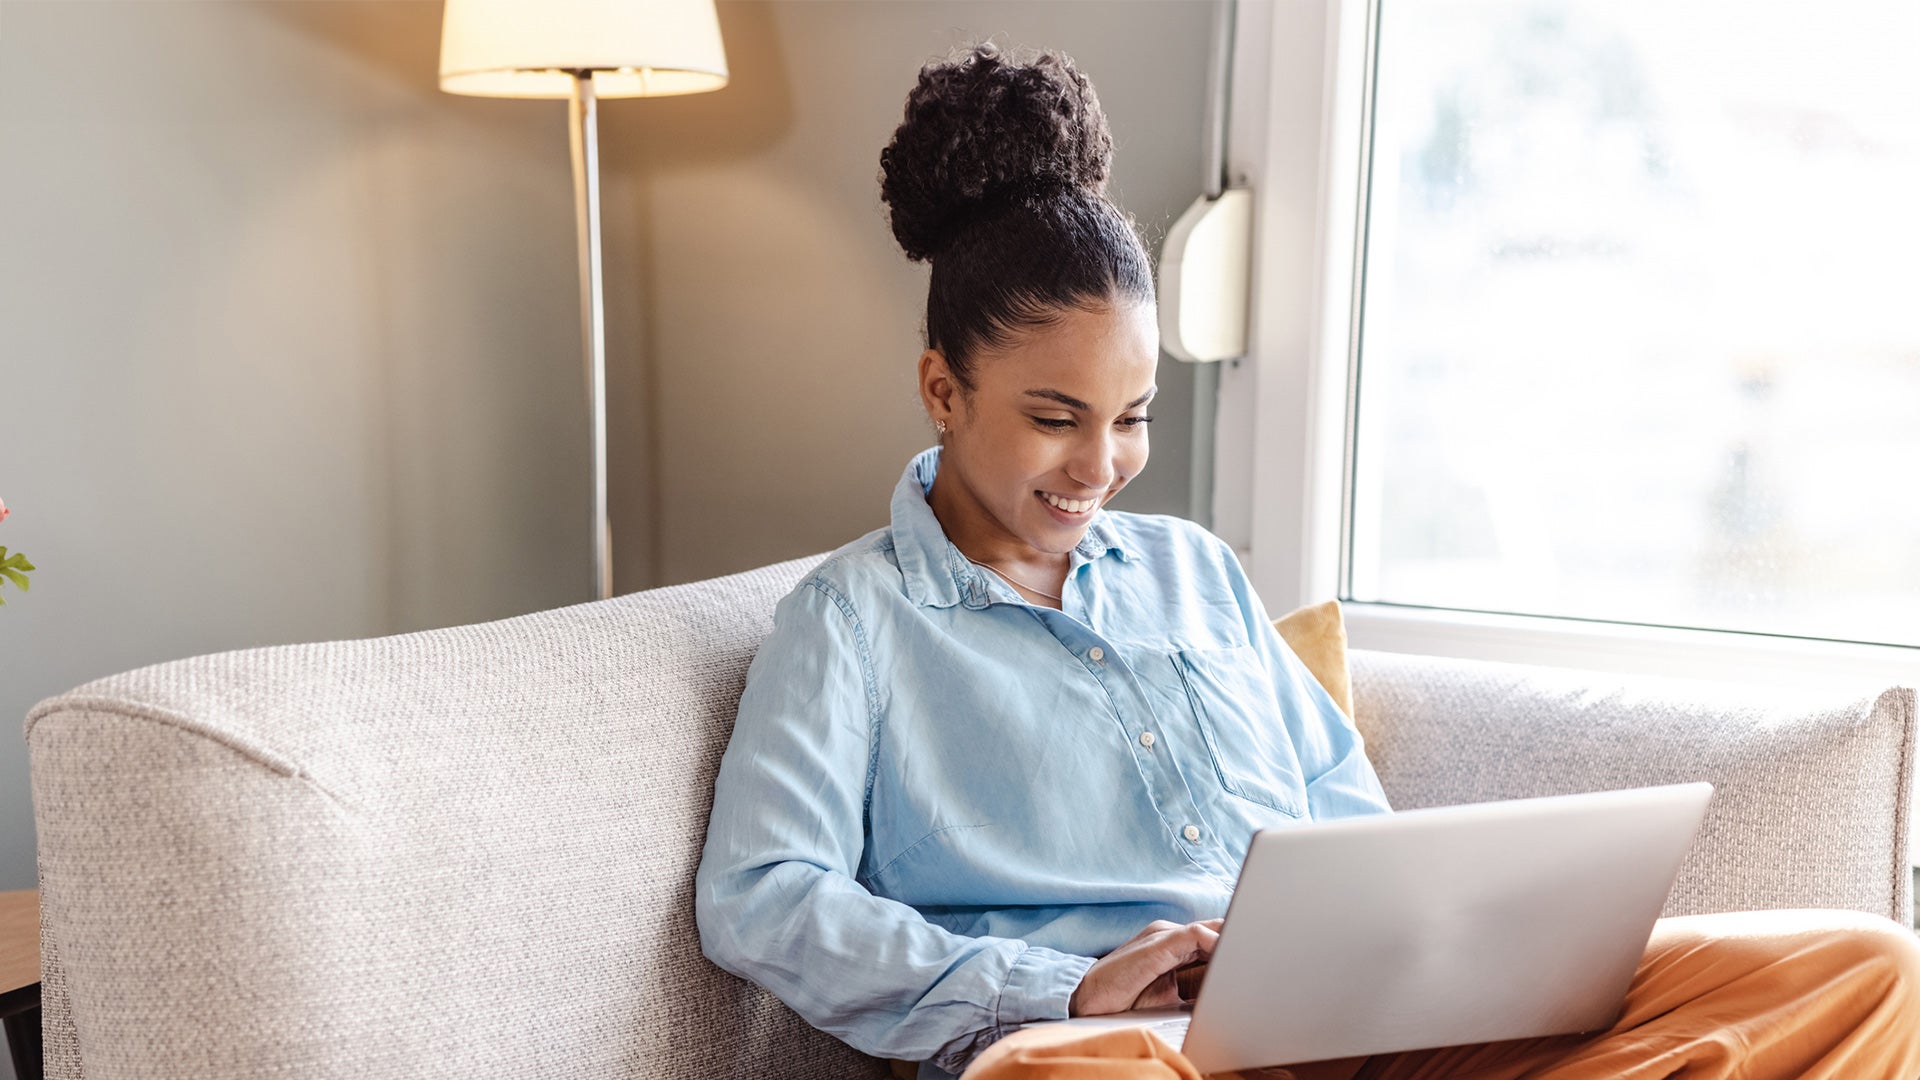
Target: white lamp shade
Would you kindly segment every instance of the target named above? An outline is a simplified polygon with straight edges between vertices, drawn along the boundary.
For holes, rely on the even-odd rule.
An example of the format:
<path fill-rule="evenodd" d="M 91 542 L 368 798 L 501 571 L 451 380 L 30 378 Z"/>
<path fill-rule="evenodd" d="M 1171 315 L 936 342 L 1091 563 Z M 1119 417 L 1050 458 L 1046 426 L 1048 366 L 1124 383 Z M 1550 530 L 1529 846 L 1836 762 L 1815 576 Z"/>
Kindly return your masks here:
<path fill-rule="evenodd" d="M 444 91 L 475 96 L 530 98 L 570 98 L 574 81 L 571 70 L 592 69 L 597 98 L 676 95 L 718 89 L 727 84 L 728 72 L 713 0 L 445 0 L 439 84 Z"/>

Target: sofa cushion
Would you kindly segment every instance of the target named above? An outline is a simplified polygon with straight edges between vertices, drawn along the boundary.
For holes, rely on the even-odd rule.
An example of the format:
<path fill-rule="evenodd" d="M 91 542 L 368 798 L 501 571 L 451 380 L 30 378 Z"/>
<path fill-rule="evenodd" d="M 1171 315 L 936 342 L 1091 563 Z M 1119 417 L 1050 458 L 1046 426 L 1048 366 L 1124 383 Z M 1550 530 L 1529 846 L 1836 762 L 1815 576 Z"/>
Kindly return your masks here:
<path fill-rule="evenodd" d="M 1911 922 L 1908 822 L 1916 722 L 1914 689 L 1858 686 L 1790 693 L 1763 687 L 1350 650 L 1358 724 L 1391 803 L 1397 809 L 1704 780 L 1717 786 L 1708 814 L 1665 909 L 1668 915 L 1789 907 L 1848 907 Z"/>
<path fill-rule="evenodd" d="M 1340 606 L 1336 600 L 1299 607 L 1274 621 L 1276 629 L 1303 664 L 1349 718 L 1353 716 L 1352 694 L 1347 655 L 1347 641 Z"/>

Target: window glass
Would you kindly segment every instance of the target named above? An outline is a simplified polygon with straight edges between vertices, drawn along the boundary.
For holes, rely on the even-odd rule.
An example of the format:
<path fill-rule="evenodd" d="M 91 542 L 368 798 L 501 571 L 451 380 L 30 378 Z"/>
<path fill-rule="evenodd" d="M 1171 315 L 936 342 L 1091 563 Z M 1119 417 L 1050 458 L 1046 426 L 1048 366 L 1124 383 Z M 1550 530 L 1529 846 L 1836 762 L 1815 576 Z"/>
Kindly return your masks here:
<path fill-rule="evenodd" d="M 1910 0 L 1825 0 L 1797 3 L 1381 1 L 1360 322 L 1349 594 L 1359 600 L 1920 645 L 1920 5 Z"/>

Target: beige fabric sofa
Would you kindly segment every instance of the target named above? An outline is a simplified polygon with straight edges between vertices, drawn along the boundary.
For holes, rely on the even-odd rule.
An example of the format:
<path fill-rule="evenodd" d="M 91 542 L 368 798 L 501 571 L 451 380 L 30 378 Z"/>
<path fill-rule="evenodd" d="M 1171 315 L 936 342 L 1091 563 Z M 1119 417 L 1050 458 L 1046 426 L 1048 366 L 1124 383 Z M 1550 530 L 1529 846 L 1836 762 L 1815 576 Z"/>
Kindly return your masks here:
<path fill-rule="evenodd" d="M 887 1068 L 807 1026 L 767 994 L 716 969 L 699 954 L 690 895 L 715 771 L 751 655 L 769 627 L 773 605 L 815 560 L 808 558 L 719 579 L 481 624 L 384 638 L 249 649 L 159 664 L 90 683 L 40 704 L 26 717 L 42 881 L 45 1052 L 49 1077 L 728 1077 L 882 1077 Z M 1388 792 L 1399 808 L 1707 778 L 1721 789 L 1667 911 L 1834 905 L 1910 919 L 1906 809 L 1917 718 L 1911 688 L 1801 703 L 1736 688 L 1363 652 L 1351 657 L 1357 714 Z"/>

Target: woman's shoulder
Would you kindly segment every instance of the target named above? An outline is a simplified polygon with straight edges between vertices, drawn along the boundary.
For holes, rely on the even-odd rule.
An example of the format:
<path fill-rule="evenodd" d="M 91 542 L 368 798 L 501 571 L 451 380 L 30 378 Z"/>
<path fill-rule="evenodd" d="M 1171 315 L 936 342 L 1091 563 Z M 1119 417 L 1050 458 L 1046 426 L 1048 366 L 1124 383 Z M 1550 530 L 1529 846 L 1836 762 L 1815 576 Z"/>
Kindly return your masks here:
<path fill-rule="evenodd" d="M 902 576 L 895 550 L 891 527 L 881 527 L 835 549 L 803 573 L 793 586 L 789 596 L 815 592 L 843 606 L 867 605 L 902 592 Z"/>

